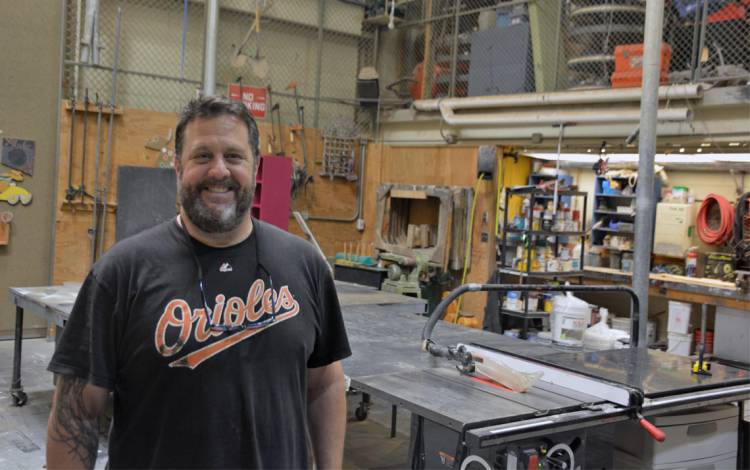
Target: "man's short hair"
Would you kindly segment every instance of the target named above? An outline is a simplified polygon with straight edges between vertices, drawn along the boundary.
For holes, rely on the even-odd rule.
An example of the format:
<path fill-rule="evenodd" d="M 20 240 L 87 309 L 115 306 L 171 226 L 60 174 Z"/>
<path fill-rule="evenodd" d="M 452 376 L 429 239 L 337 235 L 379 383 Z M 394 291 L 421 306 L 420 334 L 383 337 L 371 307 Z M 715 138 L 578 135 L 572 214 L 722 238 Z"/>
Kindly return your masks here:
<path fill-rule="evenodd" d="M 223 96 L 209 96 L 207 97 L 201 97 L 191 100 L 181 112 L 175 135 L 175 150 L 177 158 L 181 158 L 181 154 L 185 129 L 190 122 L 198 118 L 213 118 L 225 115 L 234 116 L 247 126 L 249 138 L 249 143 L 256 165 L 260 157 L 259 134 L 257 124 L 248 111 L 245 105 L 241 102 L 233 100 Z"/>

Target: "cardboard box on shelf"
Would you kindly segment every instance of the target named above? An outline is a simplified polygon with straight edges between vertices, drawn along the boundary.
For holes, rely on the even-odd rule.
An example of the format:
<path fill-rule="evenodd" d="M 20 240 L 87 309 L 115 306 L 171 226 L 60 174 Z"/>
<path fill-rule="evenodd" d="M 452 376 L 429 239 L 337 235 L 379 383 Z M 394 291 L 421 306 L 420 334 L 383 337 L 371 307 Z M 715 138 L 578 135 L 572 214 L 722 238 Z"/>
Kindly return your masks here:
<path fill-rule="evenodd" d="M 698 244 L 695 228 L 696 212 L 696 204 L 668 203 L 657 203 L 654 237 L 653 254 L 672 257 L 683 257 L 689 248 Z"/>

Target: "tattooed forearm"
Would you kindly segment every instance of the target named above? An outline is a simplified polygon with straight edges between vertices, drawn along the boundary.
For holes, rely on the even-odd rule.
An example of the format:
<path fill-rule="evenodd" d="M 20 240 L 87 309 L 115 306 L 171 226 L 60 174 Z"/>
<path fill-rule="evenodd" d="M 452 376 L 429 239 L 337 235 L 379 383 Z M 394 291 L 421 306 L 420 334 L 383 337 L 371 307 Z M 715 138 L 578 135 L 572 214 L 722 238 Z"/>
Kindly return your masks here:
<path fill-rule="evenodd" d="M 87 384 L 83 379 L 67 376 L 60 376 L 57 386 L 58 390 L 54 416 L 50 427 L 49 438 L 63 444 L 72 458 L 81 462 L 85 468 L 94 468 L 98 447 L 98 423 L 96 415 L 89 410 L 84 398 L 84 390 Z"/>

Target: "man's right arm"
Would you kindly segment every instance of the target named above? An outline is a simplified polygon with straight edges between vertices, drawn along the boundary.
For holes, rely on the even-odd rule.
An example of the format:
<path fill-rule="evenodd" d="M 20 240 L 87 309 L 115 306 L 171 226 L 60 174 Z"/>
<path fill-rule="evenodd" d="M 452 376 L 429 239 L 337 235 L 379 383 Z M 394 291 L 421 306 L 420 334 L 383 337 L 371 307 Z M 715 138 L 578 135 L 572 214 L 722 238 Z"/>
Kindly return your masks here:
<path fill-rule="evenodd" d="M 106 409 L 109 391 L 104 388 L 89 384 L 84 380 L 70 375 L 59 375 L 48 424 L 46 457 L 48 469 L 67 468 L 93 469 L 96 460 L 98 447 L 98 418 Z"/>

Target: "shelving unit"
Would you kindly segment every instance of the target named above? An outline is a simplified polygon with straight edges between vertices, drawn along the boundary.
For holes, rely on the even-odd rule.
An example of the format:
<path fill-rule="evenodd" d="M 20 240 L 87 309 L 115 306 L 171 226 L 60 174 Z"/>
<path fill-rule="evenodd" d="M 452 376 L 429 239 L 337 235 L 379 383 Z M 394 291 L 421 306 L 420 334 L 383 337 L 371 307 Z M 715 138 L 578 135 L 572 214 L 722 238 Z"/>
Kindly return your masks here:
<path fill-rule="evenodd" d="M 253 217 L 270 223 L 284 230 L 288 230 L 289 212 L 291 197 L 291 185 L 292 163 L 290 158 L 282 156 L 262 155 L 256 178 L 256 186 L 251 211 Z"/>
<path fill-rule="evenodd" d="M 523 228 L 510 226 L 507 212 L 504 213 L 499 253 L 500 259 L 497 264 L 497 276 L 515 276 L 520 284 L 528 284 L 530 279 L 538 278 L 547 281 L 564 278 L 579 277 L 583 275 L 583 263 L 586 232 L 587 192 L 568 190 L 558 191 L 558 205 L 569 204 L 573 198 L 583 198 L 582 216 L 578 226 L 581 230 L 567 230 L 541 229 L 542 221 L 534 218 L 534 208 L 537 202 L 551 205 L 550 200 L 554 197 L 553 192 L 530 185 L 508 189 L 505 195 L 505 207 L 509 207 L 509 202 L 512 197 L 529 198 L 528 210 L 523 219 Z M 571 264 L 576 265 L 576 269 L 546 271 L 547 266 L 540 266 L 536 269 L 531 269 L 534 264 L 533 253 L 539 248 L 544 247 L 549 249 L 556 260 L 560 257 L 561 246 L 568 237 L 579 237 L 581 249 L 576 263 L 571 260 Z M 549 313 L 537 310 L 536 306 L 530 306 L 528 294 L 521 295 L 522 308 L 518 309 L 508 308 L 504 305 L 507 292 L 501 292 L 498 297 L 498 309 L 501 330 L 505 330 L 506 317 L 522 318 L 521 338 L 526 339 L 530 320 L 549 318 Z M 509 262 L 509 250 L 516 252 L 519 246 L 523 246 L 523 259 Z M 509 235 L 520 235 L 513 244 Z"/>
<path fill-rule="evenodd" d="M 635 212 L 636 186 L 629 177 L 618 177 L 606 178 L 598 175 L 595 180 L 595 194 L 592 236 L 591 241 L 592 245 L 610 248 L 604 244 L 605 235 L 618 235 L 632 237 L 635 231 L 628 229 L 623 230 L 610 227 L 610 222 L 634 224 Z M 625 189 L 606 189 L 604 184 L 613 181 L 630 192 L 626 194 L 618 194 L 613 191 L 621 191 Z M 631 207 L 630 211 L 621 211 L 621 207 Z M 619 251 L 633 251 L 631 250 L 615 249 Z M 602 224 L 597 226 L 598 221 Z"/>

